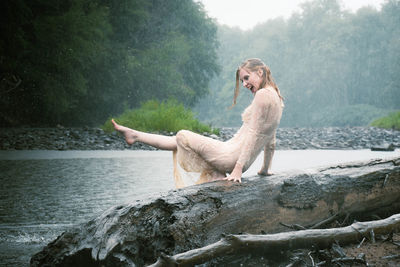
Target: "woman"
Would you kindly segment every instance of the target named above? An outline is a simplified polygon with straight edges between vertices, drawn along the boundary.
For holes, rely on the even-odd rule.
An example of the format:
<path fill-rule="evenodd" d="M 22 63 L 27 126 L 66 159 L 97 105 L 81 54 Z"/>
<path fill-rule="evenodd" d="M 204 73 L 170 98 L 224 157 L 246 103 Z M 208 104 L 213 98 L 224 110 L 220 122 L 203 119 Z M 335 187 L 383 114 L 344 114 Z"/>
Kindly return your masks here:
<path fill-rule="evenodd" d="M 124 135 L 126 141 L 129 145 L 139 141 L 160 149 L 173 151 L 175 184 L 179 188 L 185 185 L 177 165 L 188 173 L 195 172 L 201 174 L 196 184 L 222 179 L 241 183 L 242 173 L 249 168 L 264 147 L 264 160 L 259 175 L 270 175 L 269 169 L 275 148 L 275 135 L 282 114 L 283 102 L 280 92 L 271 75 L 270 69 L 259 59 L 248 59 L 240 65 L 236 72 L 236 86 L 234 94 L 234 106 L 239 92 L 239 81 L 252 92 L 254 98 L 251 104 L 245 110 L 242 115 L 243 125 L 231 139 L 225 142 L 216 140 L 185 130 L 181 130 L 174 136 L 165 136 L 146 133 L 138 131 L 119 125 L 113 119 L 112 122 L 115 129 Z"/>

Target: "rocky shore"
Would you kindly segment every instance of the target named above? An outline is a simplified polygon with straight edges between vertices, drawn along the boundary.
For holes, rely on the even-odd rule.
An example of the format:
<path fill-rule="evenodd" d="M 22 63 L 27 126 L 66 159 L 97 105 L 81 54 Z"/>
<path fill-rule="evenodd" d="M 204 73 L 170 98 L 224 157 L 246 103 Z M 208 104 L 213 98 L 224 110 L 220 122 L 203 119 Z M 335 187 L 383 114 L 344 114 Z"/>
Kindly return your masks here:
<path fill-rule="evenodd" d="M 140 150 L 155 150 L 152 147 L 139 143 L 130 146 L 125 143 L 123 138 L 115 132 L 109 134 L 98 128 L 70 128 L 59 127 L 55 128 L 0 128 L 0 150 L 123 150 L 127 149 Z M 382 129 L 371 127 L 326 127 L 324 128 L 278 128 L 277 135 L 277 149 L 282 150 L 297 149 L 369 149 L 373 147 L 386 147 L 391 144 L 396 148 L 400 148 L 400 131 Z M 213 135 L 209 135 L 210 137 L 224 141 L 232 137 L 237 128 L 222 128 L 219 136 Z M 161 133 L 168 135 L 173 135 L 176 133 Z"/>

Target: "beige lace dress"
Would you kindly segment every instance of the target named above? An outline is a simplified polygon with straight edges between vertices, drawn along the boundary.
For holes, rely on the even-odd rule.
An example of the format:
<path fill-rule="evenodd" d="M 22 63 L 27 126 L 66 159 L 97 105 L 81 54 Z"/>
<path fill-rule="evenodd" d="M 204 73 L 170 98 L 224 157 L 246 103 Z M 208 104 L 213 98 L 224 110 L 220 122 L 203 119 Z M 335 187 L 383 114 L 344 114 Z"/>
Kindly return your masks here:
<path fill-rule="evenodd" d="M 176 136 L 177 144 L 177 150 L 173 153 L 174 163 L 174 173 L 175 183 L 178 188 L 193 184 L 197 184 L 212 181 L 232 171 L 237 161 L 243 166 L 243 172 L 249 168 L 264 148 L 264 165 L 268 169 L 275 147 L 275 140 L 276 130 L 279 124 L 281 118 L 283 106 L 282 101 L 272 86 L 258 90 L 255 95 L 252 102 L 245 110 L 242 114 L 242 118 L 243 124 L 236 134 L 229 140 L 225 142 L 220 141 L 210 138 L 185 130 L 179 131 Z"/>

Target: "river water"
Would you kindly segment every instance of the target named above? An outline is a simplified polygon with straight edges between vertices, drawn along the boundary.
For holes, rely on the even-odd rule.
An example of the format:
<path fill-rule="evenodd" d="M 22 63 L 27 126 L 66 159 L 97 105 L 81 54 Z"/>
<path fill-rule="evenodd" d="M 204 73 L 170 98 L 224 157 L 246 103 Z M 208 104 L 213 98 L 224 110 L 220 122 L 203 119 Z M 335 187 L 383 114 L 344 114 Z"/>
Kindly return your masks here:
<path fill-rule="evenodd" d="M 168 190 L 174 189 L 172 170 L 172 153 L 165 151 L 140 151 L 136 150 L 114 151 L 0 151 L 0 266 L 28 266 L 31 255 L 41 250 L 45 245 L 71 226 L 85 222 L 112 206 L 126 203 Z M 400 149 L 393 152 L 373 152 L 369 150 L 279 150 L 274 153 L 273 173 L 281 173 L 296 170 L 307 170 L 322 166 L 378 158 L 391 158 L 400 156 Z M 262 154 L 243 176 L 255 175 L 261 165 Z"/>

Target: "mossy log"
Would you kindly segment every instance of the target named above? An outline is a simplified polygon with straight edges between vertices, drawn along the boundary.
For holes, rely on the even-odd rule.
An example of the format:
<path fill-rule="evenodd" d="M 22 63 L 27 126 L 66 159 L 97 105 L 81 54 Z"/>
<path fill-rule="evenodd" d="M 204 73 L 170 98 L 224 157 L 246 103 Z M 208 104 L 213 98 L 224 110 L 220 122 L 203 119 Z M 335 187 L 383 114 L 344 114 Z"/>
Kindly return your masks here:
<path fill-rule="evenodd" d="M 30 266 L 142 266 L 154 263 L 162 253 L 172 255 L 198 248 L 217 242 L 223 234 L 247 233 L 252 234 L 285 232 L 289 230 L 282 224 L 291 225 L 297 224 L 309 228 L 336 214 L 400 213 L 400 158 L 388 160 L 378 160 L 328 167 L 304 173 L 288 173 L 264 177 L 254 177 L 243 179 L 242 184 L 221 181 L 199 185 L 172 191 L 127 205 L 114 207 L 106 211 L 100 216 L 63 234 L 46 246 L 43 250 L 32 257 Z"/>

